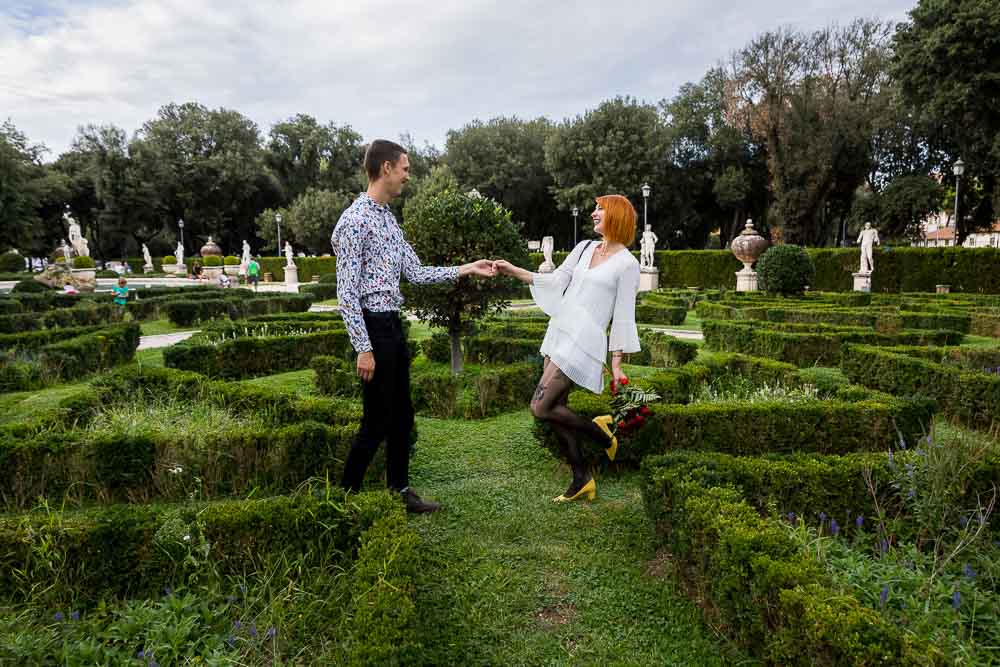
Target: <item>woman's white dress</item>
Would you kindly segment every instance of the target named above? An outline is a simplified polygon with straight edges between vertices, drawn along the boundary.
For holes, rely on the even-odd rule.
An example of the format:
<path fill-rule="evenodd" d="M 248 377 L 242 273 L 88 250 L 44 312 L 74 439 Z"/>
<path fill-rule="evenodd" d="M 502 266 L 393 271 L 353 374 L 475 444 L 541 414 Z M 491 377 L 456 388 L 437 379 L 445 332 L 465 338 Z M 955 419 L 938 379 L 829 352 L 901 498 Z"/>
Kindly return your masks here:
<path fill-rule="evenodd" d="M 635 317 L 635 305 L 641 265 L 629 251 L 621 250 L 593 269 L 589 266 L 598 242 L 584 241 L 577 245 L 560 267 L 551 273 L 534 273 L 530 289 L 535 302 L 551 319 L 540 350 L 541 354 L 548 357 L 576 384 L 599 394 L 604 391 L 604 367 L 609 351 L 639 352 L 640 346 Z M 606 335 L 610 323 L 610 337 Z"/>

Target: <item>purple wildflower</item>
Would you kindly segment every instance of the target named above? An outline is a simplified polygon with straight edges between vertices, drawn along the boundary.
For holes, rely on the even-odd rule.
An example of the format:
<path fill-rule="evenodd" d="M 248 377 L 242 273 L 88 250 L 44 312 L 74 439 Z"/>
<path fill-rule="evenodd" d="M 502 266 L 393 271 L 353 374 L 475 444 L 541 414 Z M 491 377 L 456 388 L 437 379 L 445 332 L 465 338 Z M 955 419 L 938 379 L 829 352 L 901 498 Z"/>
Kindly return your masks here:
<path fill-rule="evenodd" d="M 240 619 L 239 621 L 238 619 L 234 621 L 234 627 L 237 631 L 241 629 L 242 625 Z"/>
<path fill-rule="evenodd" d="M 952 596 L 952 605 L 954 610 L 958 610 L 961 603 L 961 595 L 960 591 L 956 590 Z"/>
<path fill-rule="evenodd" d="M 976 571 L 967 563 L 963 567 L 963 572 L 965 576 L 969 579 L 974 579 L 977 575 Z"/>
<path fill-rule="evenodd" d="M 826 522 L 827 514 L 823 511 L 819 512 L 819 516 L 821 524 Z"/>
<path fill-rule="evenodd" d="M 881 608 L 884 608 L 887 602 L 890 590 L 889 585 L 887 584 L 882 587 L 879 598 Z"/>
<path fill-rule="evenodd" d="M 908 498 L 911 499 L 915 498 L 916 494 L 916 493 L 915 489 L 911 488 L 908 492 Z"/>
<path fill-rule="evenodd" d="M 164 592 L 165 596 L 170 596 L 172 593 L 172 588 L 168 586 L 164 587 Z"/>
<path fill-rule="evenodd" d="M 797 522 L 796 516 L 794 512 L 788 512 L 787 517 L 787 521 L 794 526 Z"/>
<path fill-rule="evenodd" d="M 70 619 L 75 622 L 75 621 L 79 621 L 81 616 L 79 611 L 72 611 L 70 615 Z"/>
<path fill-rule="evenodd" d="M 141 650 L 137 651 L 136 656 L 139 660 L 145 657 L 145 653 L 143 649 L 139 649 Z"/>
<path fill-rule="evenodd" d="M 64 619 L 64 615 L 61 611 L 56 613 L 54 616 L 55 621 L 58 622 L 62 622 Z"/>
<path fill-rule="evenodd" d="M 839 532 L 840 528 L 838 523 L 835 519 L 831 519 L 830 526 L 830 531 L 832 536 L 837 536 Z"/>
<path fill-rule="evenodd" d="M 158 664 L 158 662 L 154 659 L 152 659 L 149 664 L 148 667 L 159 667 Z"/>
<path fill-rule="evenodd" d="M 858 529 L 862 528 L 864 523 L 864 519 L 863 515 L 858 515 L 855 520 L 855 524 Z"/>
<path fill-rule="evenodd" d="M 227 638 L 226 642 L 230 649 L 235 648 L 236 640 L 236 638 L 232 635 L 231 635 Z"/>
<path fill-rule="evenodd" d="M 888 450 L 888 461 L 890 469 L 894 468 L 894 458 L 892 450 L 890 450 L 892 449 Z"/>
<path fill-rule="evenodd" d="M 249 629 L 249 633 L 252 638 L 256 638 L 258 636 L 258 632 L 255 623 L 252 623 Z"/>
<path fill-rule="evenodd" d="M 889 550 L 889 544 L 887 540 L 883 539 L 880 543 L 880 551 L 882 555 L 886 555 Z"/>
<path fill-rule="evenodd" d="M 899 434 L 899 443 L 900 447 L 902 450 L 906 450 L 907 446 L 905 440 L 902 435 L 903 434 Z"/>
<path fill-rule="evenodd" d="M 967 524 L 968 524 L 968 520 L 965 516 L 961 516 L 960 518 L 959 516 L 959 524 L 962 529 L 966 528 Z"/>

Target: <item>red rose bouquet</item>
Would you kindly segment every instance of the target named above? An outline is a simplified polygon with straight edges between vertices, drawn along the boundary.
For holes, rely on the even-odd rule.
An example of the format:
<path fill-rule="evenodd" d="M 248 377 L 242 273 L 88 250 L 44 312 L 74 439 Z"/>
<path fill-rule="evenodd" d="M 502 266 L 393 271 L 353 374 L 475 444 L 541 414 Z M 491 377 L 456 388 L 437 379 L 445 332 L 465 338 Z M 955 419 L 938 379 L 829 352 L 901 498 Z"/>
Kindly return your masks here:
<path fill-rule="evenodd" d="M 612 393 L 611 405 L 614 422 L 613 426 L 616 437 L 628 436 L 643 426 L 651 413 L 648 404 L 657 401 L 661 398 L 659 394 L 630 386 L 624 377 L 618 390 Z"/>

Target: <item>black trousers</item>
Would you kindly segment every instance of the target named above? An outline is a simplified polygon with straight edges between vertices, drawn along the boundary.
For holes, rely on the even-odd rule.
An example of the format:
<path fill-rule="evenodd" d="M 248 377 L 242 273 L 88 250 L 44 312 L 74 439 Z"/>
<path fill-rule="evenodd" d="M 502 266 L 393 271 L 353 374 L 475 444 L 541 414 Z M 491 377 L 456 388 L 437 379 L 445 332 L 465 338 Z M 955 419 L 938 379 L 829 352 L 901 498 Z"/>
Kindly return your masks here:
<path fill-rule="evenodd" d="M 398 491 L 408 487 L 408 470 L 412 430 L 414 425 L 414 414 L 410 392 L 410 356 L 399 313 L 393 312 L 377 313 L 364 311 L 364 319 L 375 361 L 375 371 L 371 381 L 363 384 L 363 415 L 360 428 L 349 453 L 345 466 L 342 487 L 358 492 L 368 467 L 382 441 L 386 441 L 387 486 Z"/>

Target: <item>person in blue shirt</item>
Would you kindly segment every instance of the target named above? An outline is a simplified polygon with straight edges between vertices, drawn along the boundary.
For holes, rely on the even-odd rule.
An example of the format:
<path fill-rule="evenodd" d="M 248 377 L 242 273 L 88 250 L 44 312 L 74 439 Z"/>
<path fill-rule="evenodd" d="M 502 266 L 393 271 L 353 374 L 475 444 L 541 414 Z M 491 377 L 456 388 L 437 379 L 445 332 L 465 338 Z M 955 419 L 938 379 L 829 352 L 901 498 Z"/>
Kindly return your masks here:
<path fill-rule="evenodd" d="M 129 291 L 126 278 L 120 277 L 117 284 L 112 289 L 114 296 L 114 303 L 119 306 L 120 306 L 123 311 L 126 305 Z"/>

